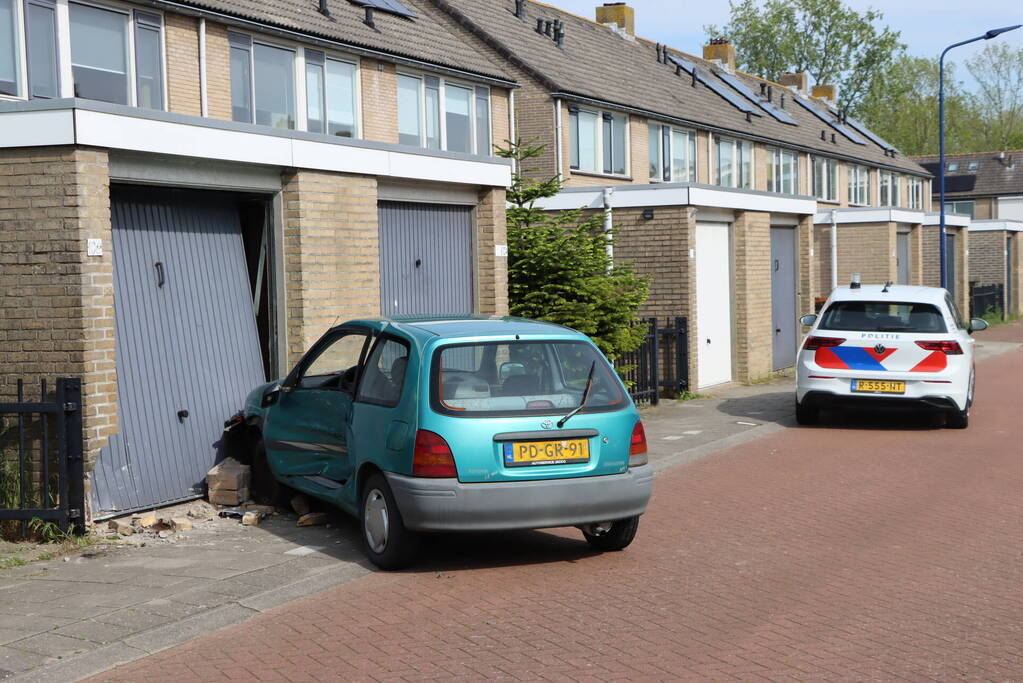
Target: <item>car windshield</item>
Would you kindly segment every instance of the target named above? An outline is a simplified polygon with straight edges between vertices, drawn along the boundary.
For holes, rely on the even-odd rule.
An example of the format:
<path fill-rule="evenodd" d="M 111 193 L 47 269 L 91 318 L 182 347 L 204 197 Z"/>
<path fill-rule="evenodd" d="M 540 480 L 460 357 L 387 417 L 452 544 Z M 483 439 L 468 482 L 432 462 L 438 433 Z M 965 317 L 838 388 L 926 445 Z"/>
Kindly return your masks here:
<path fill-rule="evenodd" d="M 440 412 L 460 416 L 492 416 L 545 415 L 567 413 L 580 405 L 591 368 L 593 368 L 593 384 L 582 412 L 598 412 L 618 409 L 626 404 L 624 387 L 598 351 L 590 343 L 558 341 L 515 341 L 444 346 L 434 358 L 431 388 L 434 407 Z"/>
<path fill-rule="evenodd" d="M 937 307 L 931 304 L 919 303 L 876 301 L 835 301 L 825 310 L 817 329 L 823 330 L 880 332 L 942 333 L 947 331 L 943 318 Z"/>

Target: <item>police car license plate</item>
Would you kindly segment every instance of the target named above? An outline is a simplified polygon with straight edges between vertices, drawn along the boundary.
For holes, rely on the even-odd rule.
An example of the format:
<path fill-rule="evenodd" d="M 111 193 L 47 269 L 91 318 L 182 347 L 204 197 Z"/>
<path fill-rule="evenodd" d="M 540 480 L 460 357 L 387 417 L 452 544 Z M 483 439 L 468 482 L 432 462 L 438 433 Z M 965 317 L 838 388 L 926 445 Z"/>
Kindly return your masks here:
<path fill-rule="evenodd" d="M 504 443 L 504 462 L 507 467 L 563 464 L 585 462 L 589 460 L 588 443 L 587 439 L 572 439 L 568 440 Z"/>
<path fill-rule="evenodd" d="M 905 391 L 905 382 L 901 381 L 875 380 L 856 379 L 851 381 L 851 391 L 855 392 L 866 393 L 903 394 Z"/>

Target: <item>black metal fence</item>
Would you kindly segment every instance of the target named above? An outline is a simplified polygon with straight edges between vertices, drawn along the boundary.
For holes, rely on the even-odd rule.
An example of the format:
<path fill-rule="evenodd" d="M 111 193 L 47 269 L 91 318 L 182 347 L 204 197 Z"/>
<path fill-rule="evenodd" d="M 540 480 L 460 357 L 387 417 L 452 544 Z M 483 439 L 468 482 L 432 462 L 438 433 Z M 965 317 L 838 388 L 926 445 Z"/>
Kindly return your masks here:
<path fill-rule="evenodd" d="M 1005 307 L 1005 287 L 1002 283 L 979 286 L 974 283 L 970 283 L 970 317 L 982 317 L 989 314 L 1004 315 Z"/>
<path fill-rule="evenodd" d="M 64 532 L 72 526 L 79 532 L 84 531 L 83 434 L 81 400 L 81 381 L 76 378 L 58 378 L 51 393 L 44 378 L 39 383 L 39 401 L 26 402 L 24 380 L 17 380 L 17 402 L 0 404 L 0 529 L 8 535 L 18 531 L 22 537 L 27 535 L 29 521 L 35 519 L 56 524 Z"/>
<path fill-rule="evenodd" d="M 629 368 L 622 374 L 630 389 L 630 394 L 636 402 L 647 402 L 656 406 L 661 395 L 678 397 L 687 390 L 689 385 L 688 368 L 688 325 L 686 316 L 669 317 L 662 327 L 657 318 L 643 318 L 638 324 L 648 327 L 642 346 L 635 351 L 621 356 L 615 363 L 620 368 Z"/>

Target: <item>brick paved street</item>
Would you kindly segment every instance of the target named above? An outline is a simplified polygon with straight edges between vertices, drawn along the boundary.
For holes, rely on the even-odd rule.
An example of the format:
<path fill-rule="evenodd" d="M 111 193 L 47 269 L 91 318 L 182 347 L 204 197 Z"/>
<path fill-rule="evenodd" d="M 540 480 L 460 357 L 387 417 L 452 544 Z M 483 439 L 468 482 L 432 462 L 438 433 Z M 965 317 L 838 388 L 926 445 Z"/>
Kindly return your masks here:
<path fill-rule="evenodd" d="M 1023 679 L 1023 463 L 1019 417 L 1023 351 L 1012 351 L 978 366 L 978 396 L 969 431 L 941 430 L 927 420 L 860 416 L 816 428 L 792 428 L 657 475 L 655 496 L 635 543 L 623 553 L 592 555 L 576 530 L 435 539 L 415 572 L 373 574 L 107 673 L 99 681 L 464 679 L 637 680 L 643 679 L 964 680 Z"/>

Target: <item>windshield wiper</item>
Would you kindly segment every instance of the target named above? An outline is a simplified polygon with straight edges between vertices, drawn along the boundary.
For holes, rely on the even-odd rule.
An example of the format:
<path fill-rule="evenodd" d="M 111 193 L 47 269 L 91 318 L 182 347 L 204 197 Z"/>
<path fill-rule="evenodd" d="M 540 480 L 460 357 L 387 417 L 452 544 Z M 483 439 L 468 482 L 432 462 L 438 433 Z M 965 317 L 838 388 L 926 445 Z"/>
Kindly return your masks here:
<path fill-rule="evenodd" d="M 591 389 L 596 365 L 596 361 L 592 361 L 591 366 L 583 394 L 581 398 L 579 406 L 574 409 L 558 421 L 557 426 L 559 429 L 563 427 L 566 422 L 572 417 L 581 411 L 585 405 Z"/>
<path fill-rule="evenodd" d="M 904 331 L 910 329 L 909 326 L 904 325 L 900 326 L 879 326 L 876 331 Z"/>

